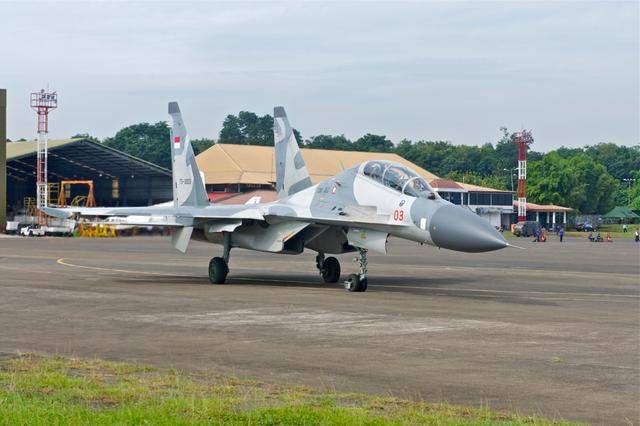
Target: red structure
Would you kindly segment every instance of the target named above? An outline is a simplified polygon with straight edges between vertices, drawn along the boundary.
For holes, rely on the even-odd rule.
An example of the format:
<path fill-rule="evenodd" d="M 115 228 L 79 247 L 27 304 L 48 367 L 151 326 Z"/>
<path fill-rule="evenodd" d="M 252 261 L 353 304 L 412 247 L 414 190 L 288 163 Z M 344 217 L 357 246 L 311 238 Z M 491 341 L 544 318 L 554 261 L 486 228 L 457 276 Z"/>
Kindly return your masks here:
<path fill-rule="evenodd" d="M 47 92 L 43 89 L 38 92 L 31 93 L 30 102 L 31 108 L 35 110 L 37 114 L 37 130 L 38 134 L 37 147 L 37 163 L 36 184 L 37 206 L 37 221 L 39 225 L 47 225 L 47 217 L 41 208 L 48 206 L 47 160 L 48 120 L 49 110 L 57 108 L 57 92 Z"/>
<path fill-rule="evenodd" d="M 527 152 L 528 148 L 534 141 L 530 131 L 524 130 L 523 131 L 514 133 L 511 136 L 512 142 L 516 144 L 518 148 L 518 184 L 517 188 L 518 206 L 518 222 L 526 221 L 526 179 L 527 157 Z"/>

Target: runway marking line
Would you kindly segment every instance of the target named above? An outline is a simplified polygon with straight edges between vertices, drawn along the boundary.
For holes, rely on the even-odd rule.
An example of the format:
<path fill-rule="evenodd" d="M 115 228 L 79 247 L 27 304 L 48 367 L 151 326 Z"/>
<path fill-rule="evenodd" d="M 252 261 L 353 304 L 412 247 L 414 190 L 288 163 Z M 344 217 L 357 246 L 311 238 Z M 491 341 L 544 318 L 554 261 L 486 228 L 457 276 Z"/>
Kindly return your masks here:
<path fill-rule="evenodd" d="M 108 272 L 118 272 L 122 273 L 135 274 L 163 276 L 183 277 L 186 275 L 181 275 L 169 273 L 165 273 L 144 271 L 140 271 L 128 270 L 112 268 L 105 268 L 101 267 L 91 266 L 78 265 L 66 262 L 67 258 L 59 258 L 55 263 L 65 266 L 78 268 L 85 269 L 98 270 Z"/>
<path fill-rule="evenodd" d="M 602 293 L 582 293 L 560 292 L 549 292 L 521 290 L 522 291 L 506 290 L 475 289 L 463 288 L 435 288 L 411 286 L 397 286 L 381 284 L 373 287 L 378 288 L 416 289 L 426 291 L 436 292 L 440 291 L 445 292 L 458 292 L 489 293 L 524 295 L 572 296 L 595 297 L 610 297 L 640 299 L 640 296 L 634 295 L 622 295 Z M 57 264 L 71 267 L 109 272 L 161 276 L 186 277 L 196 277 L 192 275 L 182 275 L 167 273 L 143 271 L 139 271 L 91 266 L 77 265 L 72 263 L 68 263 L 66 258 L 61 258 L 56 261 Z M 256 278 L 246 278 L 238 277 L 239 280 L 259 282 L 270 282 L 306 284 L 312 283 L 304 281 L 279 280 Z M 321 289 L 331 288 L 327 286 Z"/>

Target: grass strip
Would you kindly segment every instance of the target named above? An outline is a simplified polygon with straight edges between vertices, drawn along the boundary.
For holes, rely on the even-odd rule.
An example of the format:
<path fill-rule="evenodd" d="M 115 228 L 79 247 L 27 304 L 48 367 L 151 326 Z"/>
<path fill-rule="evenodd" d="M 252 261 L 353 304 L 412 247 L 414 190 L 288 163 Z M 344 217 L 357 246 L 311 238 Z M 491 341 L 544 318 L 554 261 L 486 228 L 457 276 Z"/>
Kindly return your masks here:
<path fill-rule="evenodd" d="M 307 387 L 274 385 L 252 380 L 244 380 L 203 372 L 192 372 L 122 363 L 61 357 L 49 357 L 32 354 L 22 354 L 0 362 L 0 425 L 109 425 L 113 424 L 194 425 L 206 424 L 257 425 L 394 425 L 417 424 L 452 425 L 528 425 L 573 424 L 567 422 L 493 411 L 487 408 L 472 408 L 439 403 L 416 402 L 389 397 L 322 391 Z"/>

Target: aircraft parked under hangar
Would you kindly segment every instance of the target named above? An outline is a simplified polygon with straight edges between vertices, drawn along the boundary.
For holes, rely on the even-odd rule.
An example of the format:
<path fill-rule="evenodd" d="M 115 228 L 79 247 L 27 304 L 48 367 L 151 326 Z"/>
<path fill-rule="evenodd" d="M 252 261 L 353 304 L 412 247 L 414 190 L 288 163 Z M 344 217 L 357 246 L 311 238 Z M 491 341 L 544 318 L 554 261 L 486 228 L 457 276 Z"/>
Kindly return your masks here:
<path fill-rule="evenodd" d="M 482 252 L 500 249 L 508 245 L 500 233 L 488 222 L 474 213 L 440 198 L 424 179 L 407 167 L 390 161 L 369 161 L 348 169 L 315 185 L 311 181 L 283 106 L 274 108 L 274 128 L 277 200 L 269 203 L 234 205 L 210 205 L 178 105 L 172 101 L 168 106 L 172 122 L 171 139 L 173 185 L 173 202 L 147 207 L 87 208 L 46 208 L 48 214 L 60 217 L 80 216 L 89 217 L 128 217 L 127 224 L 153 225 L 173 227 L 172 244 L 177 249 L 185 253 L 191 238 L 223 245 L 223 256 L 212 258 L 209 264 L 209 278 L 212 283 L 221 284 L 226 280 L 231 249 L 237 247 L 253 250 L 286 254 L 300 254 L 307 248 L 317 252 L 316 263 L 324 282 L 333 283 L 340 281 L 340 262 L 334 257 L 325 257 L 326 254 L 358 253 L 359 274 L 351 274 L 343 284 L 348 291 L 360 292 L 367 290 L 367 254 L 369 250 L 386 254 L 388 237 L 392 236 L 457 251 Z"/>

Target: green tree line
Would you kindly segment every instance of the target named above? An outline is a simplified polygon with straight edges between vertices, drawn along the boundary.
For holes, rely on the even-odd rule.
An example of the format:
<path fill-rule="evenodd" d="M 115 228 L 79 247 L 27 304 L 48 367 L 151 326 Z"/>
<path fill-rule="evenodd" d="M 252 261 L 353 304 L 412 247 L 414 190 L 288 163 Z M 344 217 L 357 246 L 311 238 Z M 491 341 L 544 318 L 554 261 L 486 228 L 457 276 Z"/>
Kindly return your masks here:
<path fill-rule="evenodd" d="M 535 203 L 564 205 L 573 208 L 581 214 L 604 213 L 616 205 L 627 205 L 634 210 L 640 210 L 640 145 L 629 147 L 608 142 L 577 148 L 563 147 L 544 153 L 533 150 L 528 153 L 528 199 Z M 299 145 L 304 148 L 355 151 L 388 152 L 394 153 L 439 176 L 459 181 L 510 191 L 518 183 L 515 173 L 517 147 L 511 141 L 511 133 L 505 128 L 501 128 L 502 136 L 496 141 L 477 146 L 455 145 L 447 141 L 403 140 L 395 145 L 383 135 L 367 134 L 353 141 L 342 135 L 330 135 L 322 134 L 304 139 L 298 130 L 294 129 Z M 123 128 L 112 137 L 107 138 L 101 143 L 170 169 L 169 127 L 166 122 L 141 123 Z M 196 155 L 217 143 L 222 143 L 273 146 L 273 118 L 269 114 L 260 116 L 252 112 L 242 111 L 235 115 L 228 115 L 224 120 L 217 139 L 194 139 L 192 143 Z M 84 134 L 75 136 L 90 137 Z"/>

